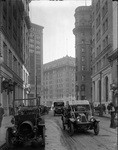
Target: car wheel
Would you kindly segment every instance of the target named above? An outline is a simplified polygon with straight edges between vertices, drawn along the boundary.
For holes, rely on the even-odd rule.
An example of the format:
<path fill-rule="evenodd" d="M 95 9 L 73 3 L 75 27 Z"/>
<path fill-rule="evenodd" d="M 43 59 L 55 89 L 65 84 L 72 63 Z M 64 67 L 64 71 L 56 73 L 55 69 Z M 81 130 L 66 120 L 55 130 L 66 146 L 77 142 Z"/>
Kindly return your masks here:
<path fill-rule="evenodd" d="M 13 148 L 13 144 L 11 140 L 12 136 L 11 129 L 9 127 L 6 131 L 6 144 L 8 148 Z"/>
<path fill-rule="evenodd" d="M 95 121 L 94 130 L 95 135 L 98 135 L 99 133 L 99 124 L 100 123 L 96 122 Z"/>
<path fill-rule="evenodd" d="M 42 130 L 43 130 L 42 135 L 42 146 L 46 147 L 45 146 L 45 125 Z"/>
<path fill-rule="evenodd" d="M 70 122 L 69 127 L 69 134 L 71 137 L 74 133 L 74 124 Z"/>

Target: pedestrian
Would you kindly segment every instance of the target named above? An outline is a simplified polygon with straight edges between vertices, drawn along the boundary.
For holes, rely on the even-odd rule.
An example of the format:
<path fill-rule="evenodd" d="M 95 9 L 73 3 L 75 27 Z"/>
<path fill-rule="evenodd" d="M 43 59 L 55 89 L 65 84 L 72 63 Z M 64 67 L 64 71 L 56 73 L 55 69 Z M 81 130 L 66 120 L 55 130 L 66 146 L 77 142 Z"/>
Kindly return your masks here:
<path fill-rule="evenodd" d="M 103 105 L 103 110 L 106 115 L 106 107 L 104 103 Z"/>
<path fill-rule="evenodd" d="M 1 103 L 0 104 L 0 128 L 1 126 L 4 113 L 4 110 Z"/>
<path fill-rule="evenodd" d="M 115 128 L 115 119 L 114 121 L 115 117 L 115 108 L 112 102 L 110 104 L 111 107 L 110 112 L 111 117 L 110 122 L 110 128 Z"/>

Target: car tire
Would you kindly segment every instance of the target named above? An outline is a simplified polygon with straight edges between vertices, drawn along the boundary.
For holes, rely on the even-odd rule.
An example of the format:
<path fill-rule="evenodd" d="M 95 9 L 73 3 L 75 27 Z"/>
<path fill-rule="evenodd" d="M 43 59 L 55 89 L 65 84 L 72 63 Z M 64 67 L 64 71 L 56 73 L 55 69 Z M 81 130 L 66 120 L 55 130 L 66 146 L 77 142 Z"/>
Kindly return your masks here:
<path fill-rule="evenodd" d="M 69 134 L 71 137 L 74 133 L 74 124 L 70 122 L 69 125 Z"/>
<path fill-rule="evenodd" d="M 6 131 L 6 144 L 8 148 L 13 148 L 13 144 L 11 140 L 12 136 L 12 132 L 11 134 L 12 130 L 13 129 L 8 128 Z"/>
<path fill-rule="evenodd" d="M 97 135 L 99 134 L 99 123 L 97 122 L 95 122 L 94 127 L 94 134 Z"/>

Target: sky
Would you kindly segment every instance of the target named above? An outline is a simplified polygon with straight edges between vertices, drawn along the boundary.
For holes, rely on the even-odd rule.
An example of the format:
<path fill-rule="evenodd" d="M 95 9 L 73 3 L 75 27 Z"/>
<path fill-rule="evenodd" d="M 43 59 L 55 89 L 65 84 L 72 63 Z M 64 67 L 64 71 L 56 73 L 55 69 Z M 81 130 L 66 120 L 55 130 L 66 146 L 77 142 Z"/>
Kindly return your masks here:
<path fill-rule="evenodd" d="M 91 4 L 91 0 L 75 0 L 55 1 L 51 1 L 45 0 L 37 1 L 33 0 L 35 1 L 31 1 L 30 6 L 29 4 L 30 12 L 29 10 L 30 18 L 31 22 L 44 27 L 43 32 L 43 62 L 44 64 L 52 61 L 66 56 L 67 55 L 73 57 L 75 57 L 75 35 L 73 34 L 73 30 L 75 26 L 75 20 L 74 16 L 75 12 L 75 9 L 80 6 L 85 6 L 85 5 L 89 6 Z"/>

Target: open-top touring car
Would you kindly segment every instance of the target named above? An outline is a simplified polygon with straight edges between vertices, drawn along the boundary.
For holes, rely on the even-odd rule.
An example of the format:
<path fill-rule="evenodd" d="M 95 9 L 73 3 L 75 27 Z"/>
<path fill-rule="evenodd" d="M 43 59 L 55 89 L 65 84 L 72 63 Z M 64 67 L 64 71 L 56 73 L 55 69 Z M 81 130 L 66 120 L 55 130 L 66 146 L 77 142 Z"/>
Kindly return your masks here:
<path fill-rule="evenodd" d="M 71 104 L 66 108 L 65 108 L 64 112 L 62 116 L 62 121 L 63 129 L 68 131 L 70 135 L 73 135 L 76 130 L 83 130 L 87 131 L 88 130 L 92 130 L 93 128 L 95 135 L 98 135 L 99 131 L 99 120 L 97 119 L 93 116 L 92 115 L 90 105 L 88 101 L 86 100 L 79 100 L 75 102 L 74 102 Z"/>
<path fill-rule="evenodd" d="M 45 146 L 45 122 L 43 118 L 41 117 L 40 112 L 40 108 L 39 110 L 38 106 L 34 106 L 28 105 L 30 106 L 20 106 L 20 107 L 17 112 L 16 110 L 15 112 L 11 121 L 11 122 L 13 125 L 12 127 L 8 127 L 6 131 L 6 141 L 7 147 L 13 148 L 14 147 L 20 145 L 35 144 L 35 145 L 40 143 L 41 145 Z M 26 99 L 29 100 L 31 99 Z"/>

